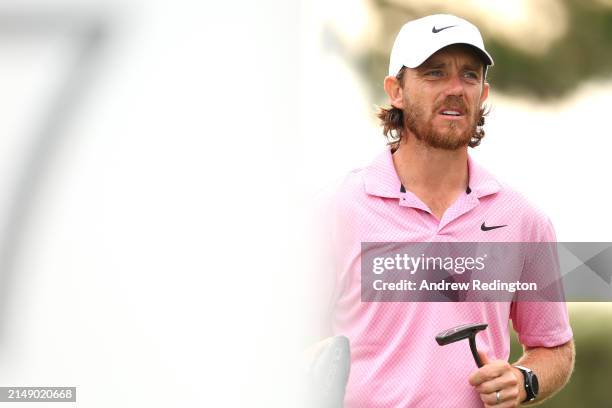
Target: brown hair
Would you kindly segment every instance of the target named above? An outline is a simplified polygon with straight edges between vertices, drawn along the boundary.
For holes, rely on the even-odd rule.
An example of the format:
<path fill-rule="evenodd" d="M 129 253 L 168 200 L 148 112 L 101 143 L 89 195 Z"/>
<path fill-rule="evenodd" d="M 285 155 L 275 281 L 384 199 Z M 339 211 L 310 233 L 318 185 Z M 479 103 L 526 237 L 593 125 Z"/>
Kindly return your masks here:
<path fill-rule="evenodd" d="M 404 115 L 403 111 L 397 107 L 390 106 L 389 108 L 379 107 L 379 111 L 377 115 L 383 128 L 383 133 L 393 150 L 397 149 L 402 138 L 405 132 Z M 485 117 L 489 112 L 489 107 L 480 108 L 480 115 L 475 132 L 468 145 L 472 148 L 478 146 L 485 135 L 483 127 L 485 123 Z M 407 69 L 404 65 L 400 70 L 396 76 L 402 88 L 404 85 L 404 75 Z"/>

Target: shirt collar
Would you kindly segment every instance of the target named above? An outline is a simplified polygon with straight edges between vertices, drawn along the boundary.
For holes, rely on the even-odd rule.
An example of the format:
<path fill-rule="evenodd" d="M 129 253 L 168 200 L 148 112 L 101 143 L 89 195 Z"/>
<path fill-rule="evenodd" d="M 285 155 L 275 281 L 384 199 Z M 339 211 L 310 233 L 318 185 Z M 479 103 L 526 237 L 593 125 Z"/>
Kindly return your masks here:
<path fill-rule="evenodd" d="M 368 194 L 381 197 L 392 198 L 399 198 L 401 195 L 401 183 L 394 166 L 392 156 L 390 149 L 386 149 L 365 169 L 364 178 L 365 189 Z M 468 191 L 478 198 L 497 193 L 501 189 L 501 185 L 497 181 L 490 173 L 473 161 L 470 155 L 468 155 L 468 166 L 469 176 Z"/>

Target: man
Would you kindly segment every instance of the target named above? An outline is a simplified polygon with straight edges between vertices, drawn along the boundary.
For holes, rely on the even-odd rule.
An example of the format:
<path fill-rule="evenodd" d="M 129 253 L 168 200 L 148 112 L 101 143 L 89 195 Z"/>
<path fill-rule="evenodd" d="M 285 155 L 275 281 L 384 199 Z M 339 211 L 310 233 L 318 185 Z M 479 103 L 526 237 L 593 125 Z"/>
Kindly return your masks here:
<path fill-rule="evenodd" d="M 484 104 L 490 92 L 485 73 L 494 62 L 485 49 L 479 30 L 469 22 L 451 15 L 433 15 L 409 22 L 403 26 L 394 43 L 384 87 L 392 107 L 381 109 L 379 116 L 391 145 L 369 167 L 351 172 L 335 198 L 334 250 L 336 269 L 331 335 L 347 335 L 351 343 L 351 370 L 346 390 L 345 407 L 489 407 L 504 408 L 539 402 L 555 393 L 568 381 L 573 367 L 574 349 L 565 303 L 491 302 L 487 303 L 449 302 L 363 302 L 361 298 L 360 258 L 361 242 L 555 242 L 555 236 L 550 220 L 521 196 L 496 180 L 469 157 L 467 148 L 477 146 L 484 135 Z M 433 339 L 436 334 L 454 325 L 487 321 L 489 328 L 477 336 L 477 346 L 484 366 L 476 370 L 470 354 L 459 344 L 439 348 Z M 524 347 L 524 354 L 514 365 L 509 364 L 509 319 Z"/>

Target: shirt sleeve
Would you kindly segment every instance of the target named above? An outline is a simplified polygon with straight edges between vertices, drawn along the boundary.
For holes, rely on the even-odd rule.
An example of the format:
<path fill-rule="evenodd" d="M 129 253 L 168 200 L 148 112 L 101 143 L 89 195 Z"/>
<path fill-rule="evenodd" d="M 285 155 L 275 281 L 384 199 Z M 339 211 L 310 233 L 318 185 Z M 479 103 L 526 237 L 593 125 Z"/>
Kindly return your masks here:
<path fill-rule="evenodd" d="M 535 302 L 531 301 L 516 301 L 511 304 L 510 316 L 514 329 L 517 333 L 520 342 L 527 347 L 553 347 L 561 345 L 571 340 L 573 335 L 569 320 L 567 306 L 561 295 L 557 297 L 552 301 Z M 558 284 L 559 274 L 558 255 L 556 249 L 556 237 L 554 228 L 548 217 L 540 215 L 532 223 L 532 233 L 530 241 L 531 250 L 527 256 L 524 268 L 527 275 L 540 273 L 555 274 Z M 546 268 L 552 268 L 552 270 L 543 271 Z"/>

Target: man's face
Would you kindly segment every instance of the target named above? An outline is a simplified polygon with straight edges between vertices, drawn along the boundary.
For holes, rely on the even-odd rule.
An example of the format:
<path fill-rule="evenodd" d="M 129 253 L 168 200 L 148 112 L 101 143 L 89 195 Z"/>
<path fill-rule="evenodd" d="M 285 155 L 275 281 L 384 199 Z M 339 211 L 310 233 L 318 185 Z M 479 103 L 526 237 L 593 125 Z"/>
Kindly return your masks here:
<path fill-rule="evenodd" d="M 406 127 L 420 140 L 435 148 L 454 150 L 468 145 L 475 131 L 480 115 L 480 109 L 488 94 L 488 84 L 483 82 L 483 63 L 471 47 L 464 45 L 453 45 L 439 50 L 416 69 L 407 69 L 405 73 L 402 100 Z"/>

